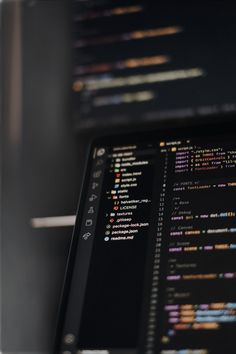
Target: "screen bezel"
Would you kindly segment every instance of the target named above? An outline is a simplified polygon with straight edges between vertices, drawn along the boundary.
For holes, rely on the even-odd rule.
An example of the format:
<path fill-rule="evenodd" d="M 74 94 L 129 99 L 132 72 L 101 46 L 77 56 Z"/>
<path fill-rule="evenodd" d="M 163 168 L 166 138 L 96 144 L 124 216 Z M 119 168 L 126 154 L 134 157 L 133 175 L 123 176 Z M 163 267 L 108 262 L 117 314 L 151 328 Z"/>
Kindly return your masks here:
<path fill-rule="evenodd" d="M 80 237 L 81 225 L 83 214 L 83 206 L 85 202 L 88 187 L 92 158 L 93 149 L 96 147 L 113 145 L 131 144 L 138 141 L 139 143 L 148 139 L 153 140 L 153 139 L 162 140 L 177 139 L 212 136 L 217 136 L 221 137 L 225 135 L 228 137 L 236 137 L 236 116 L 225 116 L 223 117 L 215 117 L 210 120 L 202 121 L 197 125 L 195 120 L 187 124 L 173 124 L 174 127 L 162 125 L 159 130 L 157 127 L 153 128 L 148 127 L 142 131 L 134 129 L 126 133 L 125 132 L 101 136 L 92 140 L 88 147 L 86 162 L 82 185 L 76 216 L 76 220 L 73 232 L 68 259 L 62 293 L 59 311 L 56 331 L 54 353 L 58 354 L 62 343 L 62 335 L 64 323 L 66 316 L 66 312 L 67 306 L 70 300 L 70 290 L 77 253 L 77 249 L 79 245 Z"/>

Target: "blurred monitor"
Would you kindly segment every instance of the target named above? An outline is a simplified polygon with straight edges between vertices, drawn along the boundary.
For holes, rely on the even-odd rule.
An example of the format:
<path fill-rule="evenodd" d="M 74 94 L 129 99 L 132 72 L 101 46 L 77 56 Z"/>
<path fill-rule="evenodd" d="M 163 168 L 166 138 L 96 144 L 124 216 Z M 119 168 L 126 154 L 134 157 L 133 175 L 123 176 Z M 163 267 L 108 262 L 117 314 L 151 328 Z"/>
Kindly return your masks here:
<path fill-rule="evenodd" d="M 181 1 L 176 2 L 149 0 L 110 1 L 106 0 L 73 0 L 73 52 L 74 64 L 73 68 L 74 116 L 77 128 L 96 128 L 103 126 L 146 123 L 169 119 L 200 117 L 236 111 L 235 89 L 236 33 L 235 11 L 236 5 L 228 1 L 189 2 Z"/>

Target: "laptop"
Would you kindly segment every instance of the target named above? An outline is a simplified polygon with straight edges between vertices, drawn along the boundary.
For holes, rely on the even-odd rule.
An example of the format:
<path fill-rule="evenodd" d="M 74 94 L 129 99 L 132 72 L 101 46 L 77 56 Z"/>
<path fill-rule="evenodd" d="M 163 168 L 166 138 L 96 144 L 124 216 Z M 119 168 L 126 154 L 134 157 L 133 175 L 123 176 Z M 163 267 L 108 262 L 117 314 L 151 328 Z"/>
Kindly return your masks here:
<path fill-rule="evenodd" d="M 182 126 L 175 129 L 156 129 L 104 137 L 95 140 L 91 143 L 70 254 L 59 319 L 55 353 L 67 354 L 212 354 L 233 353 L 235 349 L 236 317 L 236 131 L 236 125 L 233 120 L 202 125 Z"/>

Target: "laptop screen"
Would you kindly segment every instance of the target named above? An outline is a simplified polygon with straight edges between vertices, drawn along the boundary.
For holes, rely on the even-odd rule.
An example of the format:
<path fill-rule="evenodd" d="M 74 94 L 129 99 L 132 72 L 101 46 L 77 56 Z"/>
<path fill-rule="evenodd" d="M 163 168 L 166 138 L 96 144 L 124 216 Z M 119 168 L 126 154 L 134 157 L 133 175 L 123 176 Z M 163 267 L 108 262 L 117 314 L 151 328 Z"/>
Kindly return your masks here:
<path fill-rule="evenodd" d="M 157 132 L 103 139 L 92 146 L 86 174 L 84 189 L 79 208 L 72 249 L 73 266 L 68 270 L 71 280 L 66 304 L 61 341 L 61 352 L 84 354 L 154 354 L 222 354 L 223 350 L 229 353 L 234 349 L 236 325 L 236 176 L 236 147 L 235 136 L 203 129 L 172 134 L 161 134 Z"/>

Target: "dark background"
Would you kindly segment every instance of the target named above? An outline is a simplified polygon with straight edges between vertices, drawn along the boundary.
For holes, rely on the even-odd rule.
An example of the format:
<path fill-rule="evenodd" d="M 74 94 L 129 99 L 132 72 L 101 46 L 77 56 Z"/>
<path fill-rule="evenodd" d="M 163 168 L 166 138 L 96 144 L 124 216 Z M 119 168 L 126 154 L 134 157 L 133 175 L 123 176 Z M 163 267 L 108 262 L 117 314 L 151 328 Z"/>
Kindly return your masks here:
<path fill-rule="evenodd" d="M 70 114 L 70 56 L 71 52 L 67 1 L 11 1 L 3 4 L 2 22 L 3 70 L 4 95 L 3 100 L 3 115 L 1 119 L 1 295 L 1 351 L 9 353 L 51 353 L 52 349 L 58 308 L 72 228 L 32 229 L 29 218 L 36 217 L 70 215 L 75 214 L 85 154 L 86 144 L 82 144 L 73 131 Z"/>
<path fill-rule="evenodd" d="M 1 2 L 0 39 L 1 52 L 0 59 L 1 70 L 0 115 L 0 169 L 1 277 L 1 328 L 0 345 L 2 353 L 52 353 L 57 315 L 65 268 L 72 231 L 72 227 L 44 229 L 33 229 L 30 224 L 30 218 L 35 217 L 70 215 L 75 214 L 89 142 L 93 136 L 107 134 L 115 129 L 111 126 L 96 126 L 97 130 L 82 132 L 77 130 L 79 117 L 72 112 L 71 86 L 72 82 L 72 37 L 70 0 L 29 0 L 9 1 Z M 122 132 L 134 129 L 132 125 L 114 130 Z M 228 57 L 222 66 L 229 70 Z M 148 129 L 151 125 L 145 125 L 139 129 Z M 209 2 L 213 7 L 216 2 Z M 182 97 L 189 102 L 188 97 Z"/>

